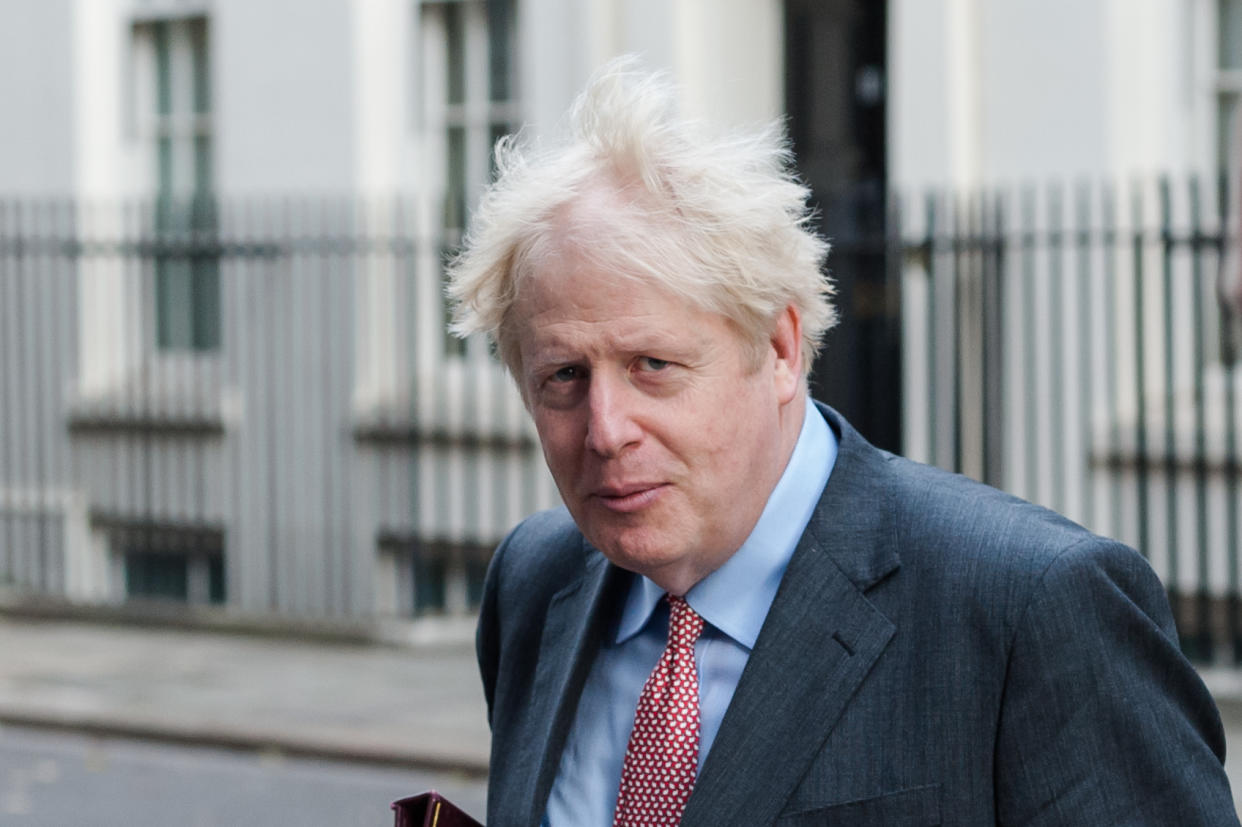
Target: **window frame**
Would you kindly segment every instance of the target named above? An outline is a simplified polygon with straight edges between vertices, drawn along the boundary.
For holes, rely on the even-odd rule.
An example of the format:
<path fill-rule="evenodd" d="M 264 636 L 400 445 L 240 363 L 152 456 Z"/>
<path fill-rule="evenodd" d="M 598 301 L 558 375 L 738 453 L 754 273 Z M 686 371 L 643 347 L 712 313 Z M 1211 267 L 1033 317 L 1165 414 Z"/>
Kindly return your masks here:
<path fill-rule="evenodd" d="M 217 244 L 218 217 L 214 197 L 214 86 L 210 17 L 204 11 L 187 9 L 184 13 L 137 15 L 130 28 L 131 81 L 130 132 L 148 163 L 147 189 L 152 195 L 153 268 L 151 345 L 159 352 L 213 353 L 220 350 L 222 329 L 219 263 Z"/>
<path fill-rule="evenodd" d="M 420 55 L 418 123 L 425 140 L 427 202 L 435 218 L 435 231 L 440 241 L 437 259 L 439 281 L 443 284 L 445 268 L 463 238 L 469 212 L 494 173 L 493 146 L 498 138 L 515 130 L 520 123 L 520 92 L 516 60 L 517 44 L 517 0 L 418 0 L 417 6 Z M 448 333 L 449 306 L 442 298 L 445 329 L 442 345 L 447 358 L 495 358 L 480 336 L 463 341 Z M 495 46 L 503 42 L 505 68 L 498 67 Z M 494 24 L 500 18 L 503 31 L 497 34 Z M 497 78 L 504 78 L 503 89 L 495 89 Z"/>

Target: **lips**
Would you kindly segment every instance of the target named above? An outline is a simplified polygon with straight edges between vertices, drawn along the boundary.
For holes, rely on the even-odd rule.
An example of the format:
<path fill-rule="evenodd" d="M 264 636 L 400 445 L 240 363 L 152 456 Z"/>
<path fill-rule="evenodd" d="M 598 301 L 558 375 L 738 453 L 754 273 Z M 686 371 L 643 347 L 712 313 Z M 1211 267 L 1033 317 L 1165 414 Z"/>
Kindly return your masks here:
<path fill-rule="evenodd" d="M 622 485 L 601 486 L 591 493 L 591 498 L 609 510 L 620 513 L 631 513 L 641 510 L 657 500 L 667 488 L 668 483 L 630 483 Z"/>

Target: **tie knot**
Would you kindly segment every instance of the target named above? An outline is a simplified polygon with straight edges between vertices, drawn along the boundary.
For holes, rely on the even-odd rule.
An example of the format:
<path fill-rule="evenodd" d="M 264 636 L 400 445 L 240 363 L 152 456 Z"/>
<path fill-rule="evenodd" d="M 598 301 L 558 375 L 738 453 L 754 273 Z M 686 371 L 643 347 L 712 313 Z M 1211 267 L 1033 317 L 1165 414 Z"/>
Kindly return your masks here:
<path fill-rule="evenodd" d="M 689 605 L 684 598 L 669 594 L 667 598 L 670 606 L 669 641 L 670 645 L 685 646 L 693 646 L 701 634 L 704 626 L 704 621 Z"/>

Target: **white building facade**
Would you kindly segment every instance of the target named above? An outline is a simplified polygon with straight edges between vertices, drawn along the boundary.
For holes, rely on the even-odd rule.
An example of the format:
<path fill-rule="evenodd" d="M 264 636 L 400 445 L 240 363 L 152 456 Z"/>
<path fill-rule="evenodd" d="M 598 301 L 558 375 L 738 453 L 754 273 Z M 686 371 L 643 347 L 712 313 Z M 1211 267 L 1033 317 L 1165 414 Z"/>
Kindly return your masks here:
<path fill-rule="evenodd" d="M 466 0 L 45 0 L 0 11 L 0 105 L 13 125 L 0 136 L 0 585 L 102 604 L 155 596 L 261 614 L 349 618 L 469 614 L 490 549 L 521 516 L 558 502 L 521 402 L 484 343 L 446 337 L 441 268 L 490 172 L 490 144 L 516 126 L 550 132 L 593 70 L 617 53 L 636 52 L 678 80 L 686 113 L 738 125 L 788 115 L 804 174 L 818 193 L 867 179 L 884 226 L 869 240 L 852 202 L 819 198 L 845 315 L 862 333 L 834 332 L 818 375 L 828 400 L 843 385 L 869 392 L 879 410 L 899 408 L 900 447 L 911 456 L 966 471 L 1144 548 L 1172 589 L 1223 597 L 1238 594 L 1238 486 L 1233 322 L 1217 296 L 1228 292 L 1237 211 L 1217 172 L 1234 169 L 1242 91 L 1242 0 Z M 878 328 L 900 361 L 892 393 L 868 358 Z M 864 427 L 872 415 L 845 402 Z M 869 24 L 883 42 L 864 47 Z"/>
<path fill-rule="evenodd" d="M 0 582 L 14 590 L 103 604 L 154 597 L 245 613 L 354 618 L 469 613 L 491 548 L 520 517 L 559 502 L 519 398 L 483 342 L 457 343 L 445 334 L 441 265 L 489 173 L 491 142 L 520 125 L 551 130 L 591 71 L 617 53 L 636 51 L 673 73 L 686 90 L 686 110 L 740 122 L 764 121 L 781 113 L 781 5 L 775 0 L 653 2 L 554 0 L 262 0 L 53 0 L 6 9 L 0 32 L 0 97 L 14 125 L 0 146 L 0 442 Z"/>
<path fill-rule="evenodd" d="M 1237 661 L 1239 557 L 1238 378 L 1236 308 L 1229 304 L 1240 278 L 1237 249 L 1238 115 L 1242 76 L 1242 4 L 1234 0 L 1109 0 L 1044 2 L 971 0 L 890 2 L 890 182 L 901 195 L 906 242 L 902 281 L 904 450 L 913 456 L 964 470 L 1134 545 L 1149 556 L 1174 599 L 1184 637 L 1206 659 L 1231 638 Z"/>

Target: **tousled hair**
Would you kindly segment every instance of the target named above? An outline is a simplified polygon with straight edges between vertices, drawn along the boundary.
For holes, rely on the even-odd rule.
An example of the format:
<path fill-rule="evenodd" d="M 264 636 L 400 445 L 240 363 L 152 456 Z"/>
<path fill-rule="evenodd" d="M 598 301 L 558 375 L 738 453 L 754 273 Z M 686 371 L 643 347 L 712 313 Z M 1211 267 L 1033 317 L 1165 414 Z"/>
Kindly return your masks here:
<path fill-rule="evenodd" d="M 808 371 L 825 333 L 835 322 L 831 283 L 823 271 L 829 245 L 810 228 L 809 191 L 792 172 L 792 155 L 781 121 L 750 132 L 709 133 L 702 124 L 675 116 L 675 90 L 663 75 L 641 71 L 631 56 L 611 61 L 593 77 L 570 111 L 568 134 L 554 145 L 540 145 L 523 134 L 502 138 L 495 147 L 496 179 L 481 198 L 461 250 L 448 268 L 448 293 L 453 305 L 452 331 L 461 336 L 482 331 L 492 338 L 505 365 L 516 374 L 520 367 L 517 340 L 521 322 L 512 311 L 522 285 L 551 256 L 571 250 L 605 272 L 646 281 L 731 320 L 758 353 L 765 344 L 778 315 L 792 304 L 801 314 L 803 365 Z M 571 215 L 601 191 L 614 194 L 616 208 L 588 223 L 606 230 L 576 232 Z"/>

